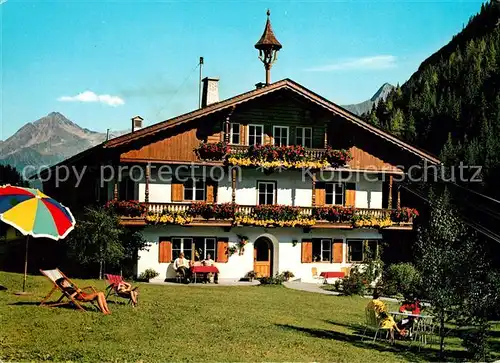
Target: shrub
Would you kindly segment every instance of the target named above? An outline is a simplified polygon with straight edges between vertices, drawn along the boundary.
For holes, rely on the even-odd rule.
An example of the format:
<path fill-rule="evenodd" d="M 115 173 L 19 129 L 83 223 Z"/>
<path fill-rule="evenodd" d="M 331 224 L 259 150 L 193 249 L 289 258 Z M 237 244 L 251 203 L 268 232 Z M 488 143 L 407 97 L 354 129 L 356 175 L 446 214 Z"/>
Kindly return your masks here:
<path fill-rule="evenodd" d="M 421 277 L 414 265 L 410 263 L 399 263 L 390 265 L 383 274 L 383 282 L 382 282 L 384 294 L 393 295 L 402 294 L 406 299 L 420 295 Z"/>
<path fill-rule="evenodd" d="M 285 281 L 287 281 L 292 278 L 296 276 L 292 273 L 294 272 L 289 271 L 285 271 L 280 275 L 282 275 Z"/>
<path fill-rule="evenodd" d="M 139 280 L 149 280 L 159 276 L 159 273 L 153 269 L 147 269 L 144 271 L 138 276 Z"/>
<path fill-rule="evenodd" d="M 282 285 L 285 280 L 283 274 L 276 274 L 276 276 L 272 277 L 273 276 L 267 277 L 263 277 L 259 278 L 261 285 Z"/>
<path fill-rule="evenodd" d="M 358 266 L 354 266 L 351 270 L 349 275 L 341 279 L 339 284 L 335 286 L 338 290 L 342 289 L 343 294 L 348 296 L 355 295 L 364 295 L 368 287 L 368 282 L 366 279 L 365 275 Z"/>

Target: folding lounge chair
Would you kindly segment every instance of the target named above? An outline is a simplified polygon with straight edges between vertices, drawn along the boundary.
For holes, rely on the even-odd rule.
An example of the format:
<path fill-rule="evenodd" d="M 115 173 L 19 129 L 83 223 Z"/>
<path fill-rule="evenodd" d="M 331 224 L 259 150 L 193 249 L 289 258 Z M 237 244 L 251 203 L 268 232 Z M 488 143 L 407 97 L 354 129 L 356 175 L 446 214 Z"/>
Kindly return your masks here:
<path fill-rule="evenodd" d="M 78 301 L 67 292 L 62 289 L 56 282 L 59 278 L 64 278 L 76 287 L 76 285 L 57 268 L 52 270 L 40 270 L 40 272 L 50 280 L 53 284 L 53 288 L 45 298 L 40 302 L 40 306 L 49 306 L 51 307 L 63 305 L 72 304 L 82 311 L 86 311 L 81 305 L 82 301 Z M 50 303 L 45 303 L 55 291 L 60 290 L 62 294 L 60 298 L 56 302 Z M 87 289 L 93 292 L 97 292 L 92 286 L 88 286 L 82 289 L 82 291 Z M 99 309 L 95 306 L 94 301 L 90 301 L 95 308 Z M 63 301 L 66 297 L 69 301 Z"/>
<path fill-rule="evenodd" d="M 118 289 L 118 285 L 122 282 L 124 282 L 123 277 L 119 275 L 105 274 L 105 277 L 107 281 L 108 285 L 106 288 L 107 294 L 106 293 L 106 298 L 107 300 L 110 295 L 117 297 L 121 297 L 127 299 L 128 299 L 128 303 L 132 303 L 131 295 L 129 294 L 124 294 L 119 292 Z M 134 290 L 138 289 L 137 288 L 137 287 L 133 289 Z"/>

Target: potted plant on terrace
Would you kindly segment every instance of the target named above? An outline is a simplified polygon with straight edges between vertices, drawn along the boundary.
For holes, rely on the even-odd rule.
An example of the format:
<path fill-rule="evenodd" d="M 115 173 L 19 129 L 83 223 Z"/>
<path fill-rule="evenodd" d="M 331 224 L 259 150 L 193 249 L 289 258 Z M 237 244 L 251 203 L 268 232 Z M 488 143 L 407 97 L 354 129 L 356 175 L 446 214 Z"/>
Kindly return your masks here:
<path fill-rule="evenodd" d="M 248 275 L 246 275 L 250 282 L 252 282 L 254 278 L 256 278 L 257 275 L 256 272 L 252 270 L 253 271 L 250 271 L 246 274 Z"/>

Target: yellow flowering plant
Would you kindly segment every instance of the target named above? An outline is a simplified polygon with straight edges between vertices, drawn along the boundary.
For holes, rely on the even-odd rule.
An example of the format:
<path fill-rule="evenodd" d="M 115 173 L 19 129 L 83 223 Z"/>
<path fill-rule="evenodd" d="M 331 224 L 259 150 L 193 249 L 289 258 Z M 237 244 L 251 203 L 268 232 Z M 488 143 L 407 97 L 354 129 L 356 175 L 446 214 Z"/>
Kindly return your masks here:
<path fill-rule="evenodd" d="M 145 217 L 147 224 L 170 224 L 183 225 L 188 224 L 192 222 L 193 218 L 192 216 L 187 215 L 187 213 L 182 211 L 172 212 L 168 211 L 164 211 L 161 213 L 150 213 Z"/>

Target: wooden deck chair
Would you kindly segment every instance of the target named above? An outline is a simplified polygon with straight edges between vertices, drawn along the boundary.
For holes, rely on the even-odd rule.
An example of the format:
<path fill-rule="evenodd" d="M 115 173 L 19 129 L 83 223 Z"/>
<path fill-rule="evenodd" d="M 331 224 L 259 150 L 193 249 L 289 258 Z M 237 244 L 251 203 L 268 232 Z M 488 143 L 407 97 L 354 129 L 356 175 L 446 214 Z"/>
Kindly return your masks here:
<path fill-rule="evenodd" d="M 128 303 L 132 303 L 132 299 L 130 294 L 124 294 L 119 292 L 118 289 L 118 285 L 122 282 L 124 282 L 123 277 L 119 275 L 105 274 L 105 277 L 107 281 L 108 285 L 106 288 L 107 293 L 106 294 L 106 301 L 110 295 L 115 297 L 119 297 L 123 298 L 128 299 Z M 133 289 L 134 290 L 138 289 L 137 288 L 137 287 Z"/>
<path fill-rule="evenodd" d="M 48 306 L 52 307 L 64 305 L 72 304 L 79 309 L 83 311 L 87 311 L 80 305 L 82 301 L 78 301 L 60 287 L 56 282 L 59 278 L 64 278 L 69 281 L 72 285 L 76 287 L 76 285 L 57 268 L 52 270 L 40 270 L 40 272 L 50 280 L 53 284 L 52 290 L 48 294 L 40 303 L 40 306 Z M 56 302 L 50 303 L 45 303 L 55 291 L 60 290 L 62 294 L 60 298 Z M 92 286 L 88 286 L 82 289 L 82 291 L 88 289 L 93 291 L 91 292 L 97 292 Z M 94 307 L 95 307 L 99 310 L 95 305 L 94 301 L 90 301 Z M 69 300 L 63 302 L 66 297 Z"/>

